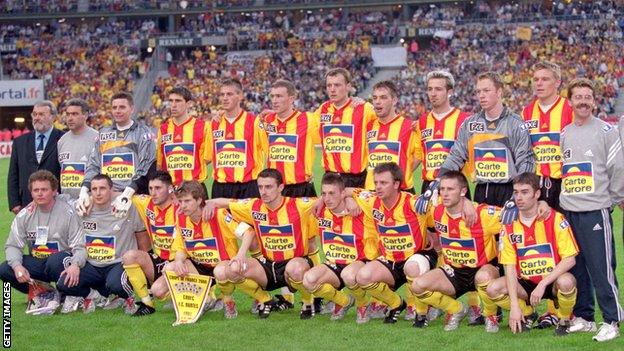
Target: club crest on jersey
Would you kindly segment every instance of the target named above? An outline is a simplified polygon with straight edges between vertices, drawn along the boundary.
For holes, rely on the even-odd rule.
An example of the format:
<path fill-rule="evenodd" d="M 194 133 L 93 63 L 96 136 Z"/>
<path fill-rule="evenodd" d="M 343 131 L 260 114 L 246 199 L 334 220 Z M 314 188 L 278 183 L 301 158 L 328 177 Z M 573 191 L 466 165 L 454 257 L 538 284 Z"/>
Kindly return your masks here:
<path fill-rule="evenodd" d="M 434 221 L 434 227 L 436 231 L 443 233 L 448 233 L 448 226 L 438 221 Z"/>
<path fill-rule="evenodd" d="M 181 234 L 183 238 L 188 239 L 193 237 L 194 230 L 189 228 L 181 228 Z"/>
<path fill-rule="evenodd" d="M 487 211 L 488 215 L 492 216 L 493 215 L 495 214 L 496 210 L 497 209 L 493 206 L 488 206 Z"/>
<path fill-rule="evenodd" d="M 432 137 L 433 133 L 433 129 L 429 128 L 425 129 L 424 128 L 421 132 L 421 138 L 423 139 L 427 139 Z"/>
<path fill-rule="evenodd" d="M 327 123 L 331 122 L 332 118 L 332 115 L 330 114 L 325 113 L 320 115 L 320 123 Z"/>
<path fill-rule="evenodd" d="M 469 132 L 474 133 L 478 133 L 485 132 L 485 123 L 483 122 L 469 122 L 468 127 Z"/>
<path fill-rule="evenodd" d="M 63 153 L 59 153 L 58 155 L 58 159 L 59 163 L 63 163 L 61 162 L 68 160 L 70 158 L 70 154 L 69 152 L 65 152 Z"/>
<path fill-rule="evenodd" d="M 96 222 L 88 221 L 83 221 L 83 229 L 89 231 L 97 231 L 97 224 Z"/>
<path fill-rule="evenodd" d="M 166 134 L 162 135 L 161 139 L 161 143 L 168 143 L 172 141 L 172 134 L 170 133 L 168 134 Z"/>
<path fill-rule="evenodd" d="M 214 140 L 215 139 L 222 139 L 224 136 L 224 130 L 216 130 L 212 132 Z"/>
<path fill-rule="evenodd" d="M 100 142 L 114 141 L 117 140 L 117 133 L 114 131 L 110 131 L 112 132 L 100 133 L 99 136 Z"/>
<path fill-rule="evenodd" d="M 260 212 L 256 211 L 252 211 L 252 218 L 256 221 L 262 222 L 266 222 L 268 219 L 267 213 Z"/>
<path fill-rule="evenodd" d="M 372 215 L 375 220 L 383 222 L 385 217 L 383 213 L 380 211 L 376 209 L 373 209 L 372 214 Z"/>
<path fill-rule="evenodd" d="M 565 219 L 563 219 L 560 223 L 559 225 L 561 229 L 564 229 L 569 227 L 569 224 L 567 220 Z"/>
<path fill-rule="evenodd" d="M 331 220 L 323 218 L 318 218 L 318 223 L 319 227 L 330 228 L 331 228 L 333 224 Z"/>

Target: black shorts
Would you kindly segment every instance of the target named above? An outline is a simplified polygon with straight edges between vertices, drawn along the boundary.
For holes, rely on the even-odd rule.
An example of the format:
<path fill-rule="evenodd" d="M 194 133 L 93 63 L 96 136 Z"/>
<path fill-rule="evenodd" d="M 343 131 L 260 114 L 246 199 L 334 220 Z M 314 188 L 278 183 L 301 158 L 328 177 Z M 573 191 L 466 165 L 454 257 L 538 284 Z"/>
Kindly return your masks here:
<path fill-rule="evenodd" d="M 385 266 L 389 270 L 392 275 L 395 282 L 394 286 L 390 288 L 396 291 L 404 284 L 408 281 L 404 271 L 404 267 L 409 259 L 401 262 L 394 262 L 386 260 L 383 256 L 376 259 Z M 437 264 L 438 254 L 433 248 L 429 250 L 422 250 L 416 253 L 421 255 L 425 257 L 429 262 L 429 268 L 431 269 L 435 268 Z"/>
<path fill-rule="evenodd" d="M 164 268 L 168 261 L 167 260 L 163 260 L 161 257 L 150 251 L 148 253 L 150 257 L 153 266 L 154 274 L 154 281 L 159 278 L 163 274 Z"/>
<path fill-rule="evenodd" d="M 284 196 L 295 198 L 306 197 L 316 197 L 317 195 L 315 188 L 313 183 L 309 182 L 304 183 L 290 184 L 284 186 L 282 193 L 283 197 Z"/>
<path fill-rule="evenodd" d="M 438 268 L 444 273 L 449 281 L 453 285 L 455 292 L 455 297 L 458 298 L 466 293 L 470 291 L 476 291 L 474 277 L 475 279 L 476 274 L 480 267 L 474 268 L 457 268 L 446 264 Z"/>
<path fill-rule="evenodd" d="M 347 264 L 338 264 L 327 261 L 323 263 L 323 264 L 329 268 L 338 278 L 339 282 L 339 286 L 336 290 L 342 290 L 345 286 L 343 279 L 341 277 L 341 273 L 344 269 L 344 268 L 348 266 Z"/>
<path fill-rule="evenodd" d="M 425 192 L 428 188 L 431 181 L 425 180 L 423 180 L 421 188 L 421 194 Z M 470 188 L 469 186 L 465 195 L 466 198 L 471 199 L 471 193 Z"/>
<path fill-rule="evenodd" d="M 344 181 L 345 185 L 345 187 L 360 188 L 365 188 L 365 184 L 367 175 L 367 169 L 362 172 L 357 174 L 347 173 L 340 173 L 341 176 Z"/>
<path fill-rule="evenodd" d="M 512 197 L 513 193 L 513 186 L 511 182 L 507 183 L 481 183 L 477 184 L 475 188 L 474 201 L 480 204 L 484 203 L 488 205 L 501 207 Z"/>
<path fill-rule="evenodd" d="M 214 272 L 214 267 L 209 266 L 198 263 L 192 260 L 190 260 L 193 265 L 197 270 L 200 275 L 214 277 L 213 270 Z"/>
<path fill-rule="evenodd" d="M 220 183 L 215 181 L 213 184 L 211 198 L 226 198 L 235 199 L 256 198 L 260 197 L 256 179 L 248 182 L 242 183 Z"/>
<path fill-rule="evenodd" d="M 263 268 L 267 277 L 267 284 L 265 288 L 266 291 L 272 291 L 283 287 L 288 286 L 287 281 L 285 276 L 285 272 L 286 266 L 290 260 L 286 260 L 279 262 L 274 262 L 267 259 L 261 256 L 262 257 L 255 258 L 261 265 Z M 314 267 L 312 261 L 307 257 L 301 257 L 306 260 L 310 267 Z"/>
<path fill-rule="evenodd" d="M 534 290 L 536 288 L 537 284 L 529 280 L 519 278 L 518 283 L 523 287 L 527 294 L 530 299 L 531 294 Z M 551 300 L 556 301 L 556 297 L 553 293 L 553 284 L 555 283 L 550 283 L 546 288 L 543 296 L 542 299 L 547 299 Z"/>
<path fill-rule="evenodd" d="M 546 177 L 540 177 L 540 181 L 541 187 L 540 196 L 539 200 L 543 200 L 552 208 L 559 212 L 563 211 L 561 210 L 559 198 L 561 191 L 561 179 L 550 178 Z"/>

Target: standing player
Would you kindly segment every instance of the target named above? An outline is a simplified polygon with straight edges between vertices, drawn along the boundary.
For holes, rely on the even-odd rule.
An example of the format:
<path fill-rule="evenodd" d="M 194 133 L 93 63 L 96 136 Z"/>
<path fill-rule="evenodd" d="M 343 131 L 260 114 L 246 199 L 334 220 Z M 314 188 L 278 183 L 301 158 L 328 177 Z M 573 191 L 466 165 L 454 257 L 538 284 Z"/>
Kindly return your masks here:
<path fill-rule="evenodd" d="M 412 283 L 413 279 L 435 267 L 437 259 L 436 251 L 428 247 L 425 218 L 417 214 L 414 208 L 416 197 L 410 193 L 400 191 L 400 185 L 403 180 L 403 175 L 397 163 L 383 163 L 374 168 L 375 194 L 359 189 L 351 191 L 352 195 L 367 217 L 374 222 L 375 228 L 380 240 L 381 257 L 369 262 L 357 273 L 357 284 L 373 297 L 387 305 L 389 309 L 383 323 L 396 323 L 401 312 L 407 308 L 406 302 L 395 292 L 406 282 Z M 427 305 L 417 302 L 415 308 L 418 315 L 427 315 Z"/>
<path fill-rule="evenodd" d="M 366 189 L 374 190 L 374 181 L 373 170 L 380 163 L 395 162 L 404 172 L 404 178 L 401 184 L 401 189 L 415 194 L 413 182 L 413 171 L 419 163 L 419 156 L 422 152 L 416 134 L 413 129 L 411 120 L 397 114 L 396 107 L 398 100 L 398 92 L 395 84 L 390 81 L 382 81 L 375 84 L 372 95 L 374 110 L 377 117 L 368 124 L 367 131 L 368 158 L 367 166 Z"/>
<path fill-rule="evenodd" d="M 224 112 L 222 116 L 211 122 L 210 146 L 214 182 L 212 186 L 212 198 L 224 197 L 238 199 L 259 197 L 258 189 L 256 180 L 259 172 L 263 169 L 267 151 L 267 137 L 261 126 L 259 119 L 241 108 L 241 104 L 243 100 L 243 88 L 241 82 L 235 79 L 227 79 L 220 83 L 220 103 Z"/>
<path fill-rule="evenodd" d="M 491 282 L 482 298 L 486 305 L 493 303 L 509 311 L 509 325 L 513 333 L 530 330 L 536 315 L 531 306 L 537 306 L 544 297 L 558 302 L 559 323 L 555 331 L 555 335 L 562 336 L 567 334 L 577 293 L 575 279 L 568 271 L 575 265 L 575 257 L 579 251 L 569 224 L 561 213 L 552 210 L 545 220 L 538 219 L 538 200 L 540 196 L 539 178 L 532 172 L 527 172 L 516 177 L 513 182 L 514 194 L 519 211 L 519 218 L 509 225 L 505 225 L 501 234 L 502 248 L 499 259 L 505 270 L 505 276 Z M 486 316 L 486 332 L 495 333 L 499 330 L 498 321 L 492 312 Z"/>
<path fill-rule="evenodd" d="M 624 156 L 619 135 L 613 126 L 593 116 L 595 106 L 595 87 L 589 79 L 579 78 L 570 83 L 568 90 L 575 117 L 574 122 L 563 129 L 561 146 L 563 153 L 562 184 L 560 202 L 564 214 L 570 223 L 580 250 L 575 266 L 571 271 L 578 283 L 578 296 L 574 311 L 575 318 L 570 328 L 571 332 L 596 330 L 594 319 L 594 289 L 601 310 L 604 322 L 593 339 L 597 341 L 611 340 L 619 336 L 619 323 L 624 317 L 624 313 L 619 301 L 618 285 L 615 273 L 616 264 L 611 209 L 613 205 L 624 204 Z"/>
<path fill-rule="evenodd" d="M 98 137 L 98 132 L 94 129 L 86 125 L 87 118 L 90 110 L 88 104 L 84 100 L 76 98 L 68 100 L 65 104 L 65 123 L 70 131 L 64 134 L 58 141 L 58 160 L 61 166 L 60 179 L 61 193 L 67 194 L 73 199 L 77 199 L 84 179 L 84 175 L 90 152 L 93 148 Z"/>
<path fill-rule="evenodd" d="M 124 269 L 136 295 L 140 300 L 134 316 L 144 316 L 155 312 L 154 304 L 150 295 L 150 290 L 156 298 L 164 298 L 168 292 L 168 287 L 162 274 L 165 264 L 174 258 L 172 247 L 175 230 L 175 216 L 178 211 L 178 205 L 174 203 L 174 192 L 171 175 L 164 171 L 157 171 L 150 178 L 148 187 L 150 195 L 133 195 L 133 202 L 151 240 L 151 250 L 146 252 L 142 250 L 129 250 L 122 257 Z M 151 284 L 151 290 L 147 289 Z"/>
<path fill-rule="evenodd" d="M 370 122 L 376 118 L 374 108 L 368 103 L 360 104 L 355 106 L 349 94 L 352 89 L 351 80 L 351 75 L 345 68 L 335 68 L 328 71 L 325 76 L 327 94 L 330 100 L 325 102 L 315 111 L 314 116 L 320 123 L 320 139 L 322 147 L 323 163 L 326 172 L 336 172 L 342 175 L 347 187 L 364 188 L 367 174 L 366 167 L 367 160 L 366 129 Z"/>
<path fill-rule="evenodd" d="M 265 169 L 258 174 L 259 199 L 247 199 L 236 201 L 222 198 L 209 200 L 208 206 L 222 208 L 228 207 L 234 218 L 241 222 L 252 224 L 254 231 L 247 231 L 243 236 L 241 245 L 228 270 L 229 281 L 235 282 L 236 286 L 261 304 L 258 316 L 263 319 L 269 316 L 276 303 L 267 292 L 287 286 L 300 291 L 302 302 L 301 319 L 309 319 L 314 316 L 313 297 L 303 286 L 303 276 L 313 265 L 311 260 L 306 256 L 308 241 L 315 233 L 310 233 L 312 226 L 310 222 L 316 220 L 312 213 L 314 202 L 307 198 L 289 198 L 281 195 L 284 187 L 281 173 L 274 169 Z M 249 258 L 245 257 L 255 236 L 260 248 L 262 256 Z"/>
<path fill-rule="evenodd" d="M 536 174 L 540 176 L 541 192 L 541 198 L 546 201 L 551 208 L 561 212 L 559 204 L 559 197 L 561 190 L 561 179 L 562 157 L 560 145 L 561 133 L 564 127 L 571 123 L 573 119 L 573 111 L 567 99 L 557 94 L 561 84 L 561 69 L 557 64 L 543 60 L 533 65 L 533 88 L 536 98 L 524 108 L 523 113 L 526 128 L 529 132 L 532 145 L 536 160 Z M 548 299 L 548 312 L 540 317 L 538 321 L 538 328 L 546 328 L 557 324 L 556 309 L 552 301 Z"/>
<path fill-rule="evenodd" d="M 355 304 L 357 308 L 356 323 L 366 323 L 368 319 L 366 313 L 368 300 L 364 290 L 357 284 L 356 277 L 359 270 L 364 267 L 365 262 L 373 260 L 378 257 L 378 238 L 370 220 L 361 213 L 355 217 L 347 214 L 344 182 L 339 174 L 331 172 L 324 174 L 321 184 L 321 188 L 323 204 L 319 212 L 318 223 L 323 250 L 326 260 L 323 264 L 314 267 L 305 273 L 303 281 L 305 288 L 314 295 L 332 301 L 335 305 L 331 319 L 336 320 L 342 319 L 348 310 Z M 351 291 L 350 296 L 341 291 L 345 286 Z"/>
<path fill-rule="evenodd" d="M 158 169 L 168 171 L 171 175 L 174 186 L 180 185 L 182 181 L 195 180 L 203 183 L 207 177 L 207 169 L 206 164 L 209 160 L 211 144 L 208 139 L 211 132 L 210 125 L 201 120 L 189 115 L 188 111 L 193 102 L 193 96 L 190 90 L 184 87 L 178 86 L 169 91 L 168 99 L 170 104 L 171 118 L 160 126 L 157 137 L 156 161 Z"/>
<path fill-rule="evenodd" d="M 428 227 L 434 227 L 441 243 L 444 265 L 415 278 L 410 288 L 416 298 L 425 303 L 446 311 L 447 315 L 444 330 L 449 331 L 457 329 L 461 320 L 465 317 L 468 311 L 457 299 L 466 292 L 479 290 L 485 292 L 485 288 L 490 281 L 499 277 L 498 269 L 492 263 L 496 261 L 496 241 L 495 236 L 500 232 L 501 226 L 499 219 L 499 212 L 496 207 L 480 204 L 476 204 L 477 220 L 474 225 L 468 227 L 462 217 L 462 202 L 468 190 L 468 181 L 460 171 L 449 171 L 442 176 L 440 182 L 440 190 L 441 204 L 431 209 L 427 219 Z M 496 311 L 496 306 L 486 306 L 486 313 L 494 315 Z M 425 315 L 416 317 L 415 323 L 426 319 Z"/>
<path fill-rule="evenodd" d="M 124 192 L 114 200 L 112 206 L 114 214 L 123 219 L 130 208 L 132 195 L 136 192 L 140 194 L 147 193 L 147 179 L 148 173 L 155 168 L 155 146 L 152 133 L 146 126 L 140 124 L 131 118 L 134 111 L 132 94 L 124 92 L 114 94 L 111 99 L 112 103 L 113 126 L 105 127 L 100 130 L 99 137 L 92 152 L 85 172 L 83 185 L 76 205 L 80 213 L 85 213 L 90 204 L 89 193 L 91 179 L 100 173 L 108 176 L 113 182 L 113 190 Z"/>
<path fill-rule="evenodd" d="M 72 305 L 67 300 L 74 299 L 82 303 L 86 314 L 95 310 L 95 297 L 99 296 L 90 289 L 97 291 L 102 296 L 113 294 L 125 300 L 124 310 L 129 314 L 135 313 L 135 307 L 132 288 L 128 282 L 122 263 L 122 257 L 127 251 L 139 248 L 146 251 L 149 249 L 149 240 L 143 224 L 135 208 L 131 206 L 126 217 L 120 218 L 112 213 L 113 182 L 107 175 L 99 174 L 92 178 L 90 183 L 93 200 L 93 207 L 89 214 L 82 217 L 82 224 L 87 255 L 87 262 L 80 272 L 78 285 L 73 286 L 62 280 L 57 281 L 57 290 L 66 295 L 66 305 Z"/>
<path fill-rule="evenodd" d="M 227 278 L 227 268 L 230 259 L 237 253 L 238 245 L 234 232 L 238 224 L 226 210 L 221 209 L 217 210 L 213 218 L 208 221 L 202 220 L 202 211 L 207 197 L 203 185 L 196 181 L 185 181 L 176 191 L 176 196 L 180 204 L 180 210 L 176 217 L 176 235 L 172 248 L 175 253 L 175 260 L 166 266 L 164 270 L 174 272 L 181 277 L 190 274 L 199 274 L 214 277 L 221 291 L 224 304 L 224 316 L 228 319 L 236 318 L 237 314 L 235 302 L 231 296 L 236 286 Z"/>

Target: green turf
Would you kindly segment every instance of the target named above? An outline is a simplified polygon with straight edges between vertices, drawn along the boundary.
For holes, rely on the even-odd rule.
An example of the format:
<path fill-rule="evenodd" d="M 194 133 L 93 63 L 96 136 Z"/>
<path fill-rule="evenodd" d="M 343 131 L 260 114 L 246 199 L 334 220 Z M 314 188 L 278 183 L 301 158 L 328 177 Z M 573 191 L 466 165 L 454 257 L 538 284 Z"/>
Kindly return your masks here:
<path fill-rule="evenodd" d="M 395 325 L 383 325 L 379 319 L 364 325 L 356 325 L 354 311 L 350 311 L 345 320 L 332 323 L 327 316 L 318 316 L 309 321 L 300 321 L 296 310 L 272 314 L 268 320 L 259 320 L 249 313 L 250 299 L 236 292 L 239 314 L 236 320 L 224 320 L 221 313 L 210 313 L 204 316 L 194 325 L 172 327 L 175 312 L 160 308 L 153 316 L 132 319 L 120 310 L 110 311 L 98 310 L 94 313 L 86 316 L 78 312 L 73 314 L 38 317 L 25 315 L 24 296 L 14 290 L 12 296 L 12 348 L 23 350 L 87 350 L 162 350 L 227 349 L 284 350 L 306 349 L 317 350 L 383 350 L 390 349 L 401 350 L 412 349 L 437 350 L 538 350 L 549 349 L 582 350 L 604 348 L 616 350 L 624 346 L 624 337 L 602 345 L 591 341 L 591 334 L 570 335 L 564 338 L 552 337 L 552 329 L 546 331 L 534 330 L 524 335 L 513 335 L 503 326 L 498 334 L 492 335 L 486 334 L 481 327 L 469 327 L 464 324 L 454 333 L 443 332 L 441 320 L 434 321 L 426 330 L 417 330 L 411 327 L 411 322 L 401 321 Z M 4 214 L 0 223 L 1 243 L 4 241 L 13 217 L 7 209 L 5 184 L 9 160 L 0 160 L 0 212 Z M 618 260 L 622 263 L 622 215 L 619 209 L 614 215 Z M 319 166 L 314 174 L 317 187 L 322 174 Z M 622 277 L 621 264 L 616 275 Z M 421 184 L 417 181 L 417 190 Z"/>

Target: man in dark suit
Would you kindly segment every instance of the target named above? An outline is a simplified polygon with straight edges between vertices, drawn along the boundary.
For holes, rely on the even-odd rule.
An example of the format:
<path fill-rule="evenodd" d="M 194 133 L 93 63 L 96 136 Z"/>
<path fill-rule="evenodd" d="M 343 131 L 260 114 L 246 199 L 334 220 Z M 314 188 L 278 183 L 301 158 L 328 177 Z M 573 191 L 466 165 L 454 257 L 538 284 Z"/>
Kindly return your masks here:
<path fill-rule="evenodd" d="M 8 178 L 8 191 L 9 209 L 15 214 L 32 201 L 28 185 L 29 176 L 36 171 L 44 169 L 53 173 L 58 179 L 60 175 L 60 165 L 58 161 L 57 144 L 63 132 L 52 127 L 58 110 L 51 101 L 45 100 L 36 104 L 31 115 L 34 131 L 20 136 L 13 141 Z"/>

